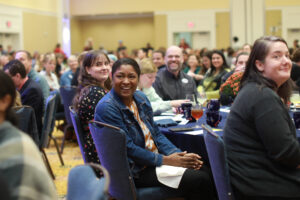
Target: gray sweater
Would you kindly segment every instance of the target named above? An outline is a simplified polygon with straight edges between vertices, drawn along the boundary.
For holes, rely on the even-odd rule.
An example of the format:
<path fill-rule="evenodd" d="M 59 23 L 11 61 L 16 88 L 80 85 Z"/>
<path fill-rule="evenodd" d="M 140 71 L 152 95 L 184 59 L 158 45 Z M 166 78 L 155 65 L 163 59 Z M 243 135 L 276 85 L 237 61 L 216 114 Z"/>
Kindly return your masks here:
<path fill-rule="evenodd" d="M 231 179 L 231 183 L 243 194 L 249 196 L 286 197 L 300 197 L 300 169 L 295 169 L 300 163 L 300 146 L 297 140 L 295 128 L 287 109 L 277 94 L 272 89 L 260 86 L 255 83 L 249 83 L 241 89 L 233 104 L 224 129 L 224 139 L 230 171 Z"/>

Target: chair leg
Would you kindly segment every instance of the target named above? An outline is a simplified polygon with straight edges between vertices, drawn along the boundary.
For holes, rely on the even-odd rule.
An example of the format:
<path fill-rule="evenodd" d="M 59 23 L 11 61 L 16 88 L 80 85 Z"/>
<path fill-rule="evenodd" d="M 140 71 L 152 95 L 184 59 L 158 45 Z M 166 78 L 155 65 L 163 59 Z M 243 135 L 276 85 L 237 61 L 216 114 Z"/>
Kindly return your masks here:
<path fill-rule="evenodd" d="M 49 148 L 51 140 L 51 136 L 52 137 L 51 135 L 48 139 L 47 149 L 48 148 Z"/>
<path fill-rule="evenodd" d="M 56 138 L 51 135 L 50 137 L 54 142 L 57 152 L 58 155 L 60 160 L 61 165 L 65 166 L 64 165 L 64 162 L 60 151 L 59 150 L 59 149 Z"/>
<path fill-rule="evenodd" d="M 40 151 L 42 152 L 46 166 L 53 180 L 55 180 L 55 176 L 50 165 L 49 161 L 45 152 L 43 148 L 41 148 Z"/>
<path fill-rule="evenodd" d="M 64 127 L 64 135 L 61 146 L 61 154 L 63 154 L 64 145 L 67 131 L 70 126 L 69 125 L 66 125 L 65 129 Z"/>

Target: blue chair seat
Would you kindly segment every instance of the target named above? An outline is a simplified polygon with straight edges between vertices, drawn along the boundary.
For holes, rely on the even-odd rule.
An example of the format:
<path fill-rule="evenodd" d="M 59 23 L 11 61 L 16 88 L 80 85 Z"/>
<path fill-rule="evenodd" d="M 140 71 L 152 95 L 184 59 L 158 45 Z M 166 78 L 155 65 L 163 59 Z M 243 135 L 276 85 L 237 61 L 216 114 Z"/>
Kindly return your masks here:
<path fill-rule="evenodd" d="M 151 200 L 157 200 L 176 197 L 181 197 L 182 195 L 178 190 L 165 187 L 158 187 L 136 188 L 133 180 L 128 161 L 127 156 L 126 138 L 124 131 L 114 126 L 107 124 L 99 122 L 94 121 L 89 123 L 90 130 L 92 135 L 101 164 L 107 169 L 110 174 L 111 178 L 111 184 L 109 188 L 109 192 L 112 197 L 121 200 L 130 200 L 134 199 Z"/>

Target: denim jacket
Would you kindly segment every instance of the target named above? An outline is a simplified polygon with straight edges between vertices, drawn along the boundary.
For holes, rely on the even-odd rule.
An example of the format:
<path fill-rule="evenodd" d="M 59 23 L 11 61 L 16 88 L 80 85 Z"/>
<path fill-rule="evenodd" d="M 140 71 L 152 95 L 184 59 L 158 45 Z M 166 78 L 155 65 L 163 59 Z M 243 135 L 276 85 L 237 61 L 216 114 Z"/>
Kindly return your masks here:
<path fill-rule="evenodd" d="M 178 148 L 173 145 L 159 130 L 157 126 L 153 120 L 153 112 L 150 103 L 145 94 L 140 91 L 136 91 L 134 94 L 134 99 L 139 111 L 140 118 L 145 124 L 149 130 L 155 143 L 159 153 L 154 153 L 146 149 L 145 148 L 145 144 L 144 135 L 142 130 L 138 122 L 135 118 L 132 112 L 124 105 L 119 97 L 115 92 L 113 88 L 112 90 L 99 101 L 96 108 L 95 115 L 95 120 L 106 123 L 116 126 L 120 128 L 125 132 L 126 136 L 127 154 L 129 162 L 133 175 L 136 177 L 139 171 L 140 171 L 146 166 L 158 166 L 162 165 L 162 161 L 163 155 L 169 155 L 176 152 L 182 152 Z"/>

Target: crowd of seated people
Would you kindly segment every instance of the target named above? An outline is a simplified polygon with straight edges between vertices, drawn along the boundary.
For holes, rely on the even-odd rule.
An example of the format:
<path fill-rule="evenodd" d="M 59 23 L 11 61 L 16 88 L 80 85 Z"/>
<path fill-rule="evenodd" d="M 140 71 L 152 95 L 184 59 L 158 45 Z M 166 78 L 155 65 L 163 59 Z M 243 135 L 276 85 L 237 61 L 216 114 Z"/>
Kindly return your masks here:
<path fill-rule="evenodd" d="M 175 111 L 182 103 L 187 102 L 186 95 L 204 93 L 208 99 L 221 98 L 221 103 L 233 105 L 225 129 L 225 143 L 227 147 L 229 164 L 234 190 L 241 199 L 292 199 L 296 199 L 300 197 L 296 189 L 295 183 L 299 183 L 299 156 L 299 145 L 295 139 L 295 131 L 293 125 L 283 108 L 288 103 L 292 87 L 290 77 L 299 85 L 300 73 L 299 61 L 300 49 L 295 49 L 291 56 L 293 63 L 288 58 L 285 41 L 280 39 L 271 37 L 258 40 L 253 47 L 247 43 L 240 49 L 236 51 L 230 48 L 230 56 L 225 50 L 191 49 L 188 45 L 176 46 L 171 46 L 165 51 L 160 49 L 148 51 L 148 47 L 143 47 L 138 50 L 137 57 L 129 58 L 126 47 L 122 44 L 117 52 L 109 52 L 102 50 L 91 50 L 82 52 L 79 56 L 71 55 L 67 58 L 61 49 L 34 57 L 34 64 L 30 53 L 25 50 L 16 51 L 12 60 L 8 63 L 2 55 L 0 61 L 4 71 L 10 76 L 15 87 L 16 94 L 20 94 L 20 103 L 34 107 L 39 133 L 41 133 L 43 112 L 45 108 L 45 102 L 51 91 L 59 92 L 60 87 L 73 85 L 77 87 L 77 93 L 73 101 L 73 106 L 78 115 L 83 128 L 84 152 L 89 162 L 100 163 L 88 125 L 89 121 L 93 119 L 116 126 L 124 130 L 126 134 L 128 156 L 136 187 L 155 186 L 169 187 L 168 184 L 163 184 L 157 179 L 155 168 L 163 165 L 167 165 L 184 168 L 181 173 L 182 179 L 177 188 L 191 199 L 214 199 L 215 195 L 209 167 L 201 161 L 200 155 L 184 152 L 174 146 L 159 130 L 153 120 L 153 113 L 168 111 Z M 231 101 L 225 100 L 220 88 L 238 72 L 241 76 L 240 91 Z M 236 152 L 236 148 L 245 143 L 250 142 L 253 147 L 244 151 L 257 152 L 257 156 L 242 156 Z M 249 173 L 245 170 L 257 170 L 265 175 L 260 177 L 265 186 L 252 188 L 247 186 L 255 183 L 255 174 Z M 273 178 L 278 178 L 278 183 L 286 185 L 286 189 L 276 192 L 270 190 L 266 193 L 260 193 L 267 188 L 275 188 L 279 184 L 268 182 Z M 267 122 L 277 121 L 282 125 L 275 130 L 271 125 L 264 127 L 260 121 Z M 272 62 L 274 55 L 285 61 L 283 69 L 279 69 L 280 63 Z M 276 144 L 280 140 L 286 140 L 285 144 L 290 146 L 287 150 L 280 144 Z M 256 162 L 256 168 L 246 167 L 246 162 Z M 242 133 L 249 134 L 251 141 L 246 141 Z M 278 52 L 273 53 L 270 49 L 274 49 L 279 43 Z M 286 133 L 286 138 L 279 137 L 280 133 Z M 281 179 L 277 177 L 280 172 L 284 174 Z M 285 77 L 277 83 L 278 76 Z M 251 102 L 249 95 L 256 96 Z M 257 56 L 257 51 L 261 52 L 261 57 Z M 272 172 L 264 168 L 264 163 Z M 267 143 L 268 137 L 273 143 Z M 235 160 L 241 160 L 244 166 Z M 262 90 L 256 89 L 263 85 Z M 256 49 L 259 44 L 261 49 Z M 246 116 L 240 116 L 241 112 Z M 291 174 L 296 177 L 292 179 Z M 261 109 L 251 109 L 256 107 Z M 265 110 L 261 108 L 267 106 Z"/>

